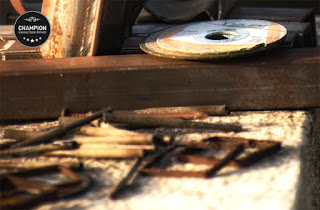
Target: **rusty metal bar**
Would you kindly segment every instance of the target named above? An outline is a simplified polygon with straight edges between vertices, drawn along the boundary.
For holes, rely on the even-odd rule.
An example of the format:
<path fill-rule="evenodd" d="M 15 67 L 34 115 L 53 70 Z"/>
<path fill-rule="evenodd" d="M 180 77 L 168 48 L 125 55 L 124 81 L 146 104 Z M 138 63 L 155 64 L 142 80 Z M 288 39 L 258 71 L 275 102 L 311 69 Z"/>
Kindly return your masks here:
<path fill-rule="evenodd" d="M 105 113 L 103 117 L 104 117 L 105 122 L 109 122 L 125 124 L 142 127 L 157 127 L 180 128 L 204 129 L 217 130 L 227 132 L 239 132 L 243 129 L 240 125 L 232 124 L 217 124 L 201 122 L 196 122 L 188 120 L 169 118 L 147 117 L 145 116 L 133 115 L 110 113 Z"/>
<path fill-rule="evenodd" d="M 7 150 L 0 151 L 0 157 L 11 156 L 22 156 L 26 155 L 43 153 L 52 151 L 69 149 L 73 149 L 77 147 L 77 143 L 75 142 L 62 142 L 64 143 L 60 143 L 56 144 L 57 143 L 45 145 L 31 146 L 20 148 L 7 149 Z"/>
<path fill-rule="evenodd" d="M 16 159 L 6 159 L 0 160 L 0 169 L 15 170 L 17 170 L 16 171 L 42 167 L 49 167 L 59 165 L 64 166 L 64 167 L 76 170 L 79 170 L 83 168 L 83 164 L 81 161 L 77 160 L 69 160 L 66 162 L 57 161 L 39 160 L 31 162 L 23 162 L 20 157 L 20 159 L 14 158 Z"/>
<path fill-rule="evenodd" d="M 66 197 L 80 192 L 84 190 L 88 187 L 90 183 L 90 179 L 83 175 L 81 177 L 67 168 L 63 166 L 59 165 L 52 165 L 17 171 L 1 174 L 1 193 L 1 209 L 22 209 L 34 207 L 34 205 L 46 201 L 51 201 L 57 199 Z M 44 175 L 45 173 L 48 177 L 53 176 L 60 180 L 54 183 L 42 181 L 37 179 L 37 181 L 33 180 Z M 26 193 L 31 194 L 28 196 L 14 196 L 18 193 Z M 36 193 L 29 193 L 27 192 L 38 192 Z M 49 190 L 50 194 L 47 194 Z M 9 184 L 10 188 L 7 187 Z M 10 189 L 10 192 L 7 190 Z"/>
<path fill-rule="evenodd" d="M 139 174 L 139 170 L 142 164 L 142 158 L 137 158 L 134 163 L 130 170 L 128 172 L 123 178 L 119 180 L 119 182 L 114 185 L 111 189 L 109 193 L 109 197 L 112 199 L 114 199 L 118 197 L 120 191 L 124 189 L 126 186 L 130 184 L 130 181 L 133 181 L 138 174 Z"/>
<path fill-rule="evenodd" d="M 29 138 L 33 138 L 37 136 L 42 135 L 48 132 L 42 131 L 31 131 L 19 130 L 9 129 L 5 129 L 3 137 L 5 138 L 19 140 L 25 140 Z"/>
<path fill-rule="evenodd" d="M 125 189 L 126 186 L 132 184 L 132 183 L 135 179 L 141 170 L 142 170 L 149 164 L 167 152 L 171 149 L 172 149 L 170 145 L 166 147 L 162 148 L 157 151 L 147 155 L 146 156 L 142 158 L 136 159 L 134 164 L 128 173 L 117 183 L 110 189 L 109 196 L 111 199 L 115 199 L 119 197 L 121 191 Z"/>
<path fill-rule="evenodd" d="M 228 104 L 231 110 L 260 110 L 320 107 L 320 83 L 320 48 L 306 48 L 302 49 L 277 49 L 263 56 L 251 57 L 246 59 L 215 63 L 209 62 L 195 62 L 164 59 L 148 55 L 130 55 L 68 58 L 62 59 L 51 59 L 17 60 L 0 62 L 0 120 L 46 119 L 51 118 L 58 118 L 63 107 L 67 107 L 76 112 L 87 112 L 101 109 L 108 105 L 117 110 L 140 109 L 150 107 L 206 105 Z"/>
<path fill-rule="evenodd" d="M 213 168 L 210 169 L 205 172 L 206 176 L 206 178 L 212 177 L 213 176 L 220 170 L 225 166 L 231 161 L 238 157 L 244 151 L 245 147 L 243 144 L 241 144 L 237 146 L 222 159 L 216 164 L 215 164 Z"/>
<path fill-rule="evenodd" d="M 182 162 L 186 162 L 196 164 L 202 164 L 207 165 L 212 167 L 207 170 L 198 171 L 192 170 L 172 170 L 153 168 L 145 168 L 140 171 L 145 174 L 154 176 L 175 177 L 185 177 L 204 178 L 208 178 L 213 176 L 221 169 L 226 166 L 230 166 L 237 168 L 246 167 L 254 163 L 275 153 L 281 149 L 281 143 L 279 142 L 267 140 L 259 140 L 239 138 L 221 137 L 213 137 L 215 138 L 204 139 L 202 142 L 196 143 L 175 144 L 174 146 L 181 146 L 185 148 L 176 155 L 177 160 Z M 229 151 L 226 156 L 221 159 L 203 156 L 197 153 L 203 149 L 206 150 L 214 149 L 217 150 L 227 150 Z M 255 148 L 259 150 L 244 157 L 236 158 L 241 154 L 248 148 Z"/>
<path fill-rule="evenodd" d="M 193 144 L 186 144 L 186 149 L 181 152 L 177 154 L 177 160 L 184 162 L 188 162 L 196 164 L 208 164 L 206 165 L 216 164 L 221 160 L 217 158 L 211 158 L 198 155 L 194 155 L 194 149 L 202 149 L 213 148 L 219 150 L 224 150 L 234 146 L 238 144 L 243 144 L 247 148 L 255 148 L 259 150 L 247 156 L 239 158 L 235 160 L 230 161 L 228 165 L 236 168 L 247 167 L 277 152 L 281 149 L 281 143 L 276 141 L 266 140 L 257 140 L 240 138 L 222 137 L 215 137 L 213 138 L 205 139 L 204 142 L 197 143 Z"/>
<path fill-rule="evenodd" d="M 141 170 L 141 173 L 147 175 L 165 177 L 176 177 L 174 178 L 184 177 L 203 178 L 207 177 L 206 176 L 206 172 L 204 171 L 192 171 L 174 170 L 168 170 L 153 168 L 146 168 Z"/>
<path fill-rule="evenodd" d="M 209 116 L 203 113 L 198 112 L 194 112 L 192 113 L 180 113 L 162 114 L 138 114 L 136 115 L 145 116 L 153 117 L 166 118 L 177 118 L 189 120 L 202 119 L 208 118 Z"/>
<path fill-rule="evenodd" d="M 212 166 L 210 169 L 202 171 L 198 171 L 174 170 L 170 170 L 151 168 L 145 168 L 141 170 L 142 173 L 148 175 L 158 176 L 169 177 L 183 177 L 204 178 L 208 178 L 213 176 L 226 165 L 240 155 L 244 150 L 244 146 L 245 145 L 241 144 L 232 149 L 224 158 L 220 160 L 215 164 L 211 164 Z"/>
<path fill-rule="evenodd" d="M 136 114 L 147 115 L 153 115 L 160 114 L 158 115 L 165 114 L 179 114 L 186 113 L 184 114 L 191 113 L 203 113 L 209 115 L 228 115 L 230 112 L 226 105 L 217 105 L 213 106 L 194 106 L 174 107 L 166 107 L 150 108 L 139 110 L 137 110 L 131 111 Z"/>
<path fill-rule="evenodd" d="M 132 158 L 138 158 L 143 156 L 144 152 L 144 150 L 140 149 L 98 149 L 83 149 L 80 147 L 79 149 L 73 150 L 60 150 L 44 153 L 41 155 L 52 157 L 69 157 L 90 158 L 94 158 L 98 159 L 103 158 L 103 159 L 110 158 L 116 159 L 121 158 L 119 159 Z"/>
<path fill-rule="evenodd" d="M 102 117 L 103 113 L 106 112 L 111 111 L 111 108 L 106 108 L 91 115 L 87 117 L 80 119 L 76 122 L 61 126 L 53 130 L 43 134 L 26 140 L 21 142 L 19 142 L 11 146 L 10 148 L 15 148 L 34 144 L 41 143 L 45 143 L 53 139 L 54 138 L 60 137 L 64 135 L 71 130 L 77 127 L 87 124 L 96 119 Z"/>

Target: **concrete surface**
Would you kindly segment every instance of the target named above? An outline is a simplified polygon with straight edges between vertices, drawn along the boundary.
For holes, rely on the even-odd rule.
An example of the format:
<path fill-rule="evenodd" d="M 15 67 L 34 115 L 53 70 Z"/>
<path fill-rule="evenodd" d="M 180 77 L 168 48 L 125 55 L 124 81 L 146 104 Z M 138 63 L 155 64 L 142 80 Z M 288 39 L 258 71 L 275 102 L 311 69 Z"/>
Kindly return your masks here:
<path fill-rule="evenodd" d="M 246 131 L 238 133 L 211 133 L 207 131 L 198 131 L 183 129 L 170 129 L 140 130 L 144 132 L 178 135 L 178 141 L 198 141 L 204 137 L 215 136 L 233 136 L 266 140 L 276 140 L 282 142 L 283 149 L 278 153 L 248 168 L 232 172 L 220 174 L 211 179 L 179 178 L 162 178 L 139 176 L 130 188 L 126 190 L 118 200 L 109 200 L 108 191 L 131 167 L 133 160 L 103 160 L 83 159 L 85 168 L 83 173 L 91 176 L 94 181 L 93 186 L 84 193 L 67 199 L 44 204 L 35 208 L 39 210 L 56 209 L 135 209 L 143 210 L 148 209 L 158 210 L 167 209 L 195 209 L 199 210 L 206 209 L 297 209 L 319 209 L 320 189 L 320 169 L 319 164 L 320 160 L 319 123 L 314 123 L 319 121 L 320 114 L 318 109 L 311 112 L 303 111 L 266 111 L 244 112 L 233 112 L 230 116 L 218 117 L 211 117 L 204 121 L 230 123 L 240 123 Z M 2 129 L 7 128 L 36 129 L 43 127 L 55 125 L 57 122 L 46 122 L 1 126 Z M 33 161 L 37 158 L 24 158 L 20 161 Z M 68 161 L 74 158 L 64 158 L 60 161 Z"/>

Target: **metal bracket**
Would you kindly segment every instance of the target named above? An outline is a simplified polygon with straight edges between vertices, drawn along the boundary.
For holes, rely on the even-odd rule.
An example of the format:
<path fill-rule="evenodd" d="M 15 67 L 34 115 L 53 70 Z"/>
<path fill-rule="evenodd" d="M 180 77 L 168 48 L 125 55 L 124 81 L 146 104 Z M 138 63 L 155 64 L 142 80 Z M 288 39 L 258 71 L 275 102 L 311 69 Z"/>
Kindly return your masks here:
<path fill-rule="evenodd" d="M 30 208 L 40 203 L 66 197 L 76 193 L 80 192 L 88 187 L 91 181 L 89 178 L 77 175 L 70 170 L 62 166 L 56 165 L 54 166 L 42 167 L 4 174 L 1 175 L 0 180 L 0 196 L 1 200 L 0 205 L 0 209 L 11 209 Z"/>
<path fill-rule="evenodd" d="M 179 144 L 175 146 L 182 146 L 185 148 L 180 152 L 178 153 L 176 157 L 179 161 L 188 163 L 208 165 L 211 166 L 209 169 L 201 171 L 171 170 L 146 167 L 140 171 L 141 173 L 154 176 L 175 177 L 185 177 L 208 178 L 213 176 L 225 166 L 232 166 L 238 168 L 246 167 L 277 152 L 281 149 L 281 144 L 280 142 L 265 140 L 257 140 L 240 138 L 218 137 L 206 139 L 199 143 Z M 207 157 L 199 154 L 202 150 L 230 151 L 222 159 L 211 157 Z M 243 157 L 236 158 L 244 152 L 251 149 L 258 150 Z"/>

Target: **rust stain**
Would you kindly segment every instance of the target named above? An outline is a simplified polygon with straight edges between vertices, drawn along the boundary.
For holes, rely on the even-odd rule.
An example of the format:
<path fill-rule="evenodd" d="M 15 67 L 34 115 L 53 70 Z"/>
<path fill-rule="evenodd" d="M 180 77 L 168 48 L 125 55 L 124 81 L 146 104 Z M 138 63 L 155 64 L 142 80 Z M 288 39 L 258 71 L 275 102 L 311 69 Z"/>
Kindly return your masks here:
<path fill-rule="evenodd" d="M 45 1 L 45 6 L 47 6 L 43 9 L 48 13 L 48 16 L 53 17 L 52 20 L 52 28 L 51 35 L 49 39 L 46 44 L 47 45 L 45 50 L 48 52 L 44 52 L 44 57 L 47 58 L 61 58 L 62 56 L 62 52 L 61 52 L 63 41 L 62 42 L 63 33 L 62 26 L 61 28 L 59 17 L 61 13 L 60 6 L 60 2 L 61 1 L 57 0 L 55 4 L 55 5 L 50 4 L 49 1 Z M 55 6 L 54 7 L 54 8 L 51 7 Z"/>
<path fill-rule="evenodd" d="M 48 55 L 49 57 L 54 58 L 58 58 L 62 57 L 61 51 L 62 45 L 62 41 L 63 31 L 59 22 L 59 20 L 57 16 L 56 15 L 53 19 L 53 29 L 51 33 L 52 33 L 51 39 L 52 39 L 49 43 L 49 49 L 50 55 Z"/>

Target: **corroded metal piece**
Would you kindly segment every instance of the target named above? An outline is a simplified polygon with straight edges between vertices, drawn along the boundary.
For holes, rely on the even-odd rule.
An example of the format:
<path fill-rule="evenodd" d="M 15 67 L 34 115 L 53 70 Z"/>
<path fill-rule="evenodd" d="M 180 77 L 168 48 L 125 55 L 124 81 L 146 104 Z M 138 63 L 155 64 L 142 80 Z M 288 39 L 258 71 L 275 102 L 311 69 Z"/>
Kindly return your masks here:
<path fill-rule="evenodd" d="M 1 200 L 0 209 L 24 209 L 33 207 L 38 204 L 62 198 L 81 192 L 89 187 L 91 181 L 89 178 L 82 175 L 80 176 L 63 166 L 57 165 L 40 167 L 2 174 L 0 178 L 0 186 Z"/>
<path fill-rule="evenodd" d="M 211 167 L 209 169 L 200 171 L 190 170 L 171 170 L 148 167 L 140 170 L 143 174 L 155 176 L 174 177 L 183 177 L 206 178 L 212 177 L 225 166 L 232 166 L 236 168 L 240 168 L 249 166 L 277 152 L 281 149 L 281 142 L 266 140 L 267 141 L 240 138 L 220 137 L 216 137 L 212 138 L 206 139 L 198 143 L 178 144 L 175 146 L 182 146 L 186 148 L 177 154 L 177 160 L 189 163 L 207 165 Z M 221 159 L 213 157 L 207 157 L 199 154 L 204 150 L 218 150 L 216 151 L 228 150 L 229 152 Z M 246 156 L 237 158 L 240 154 L 249 149 L 258 149 L 255 152 L 247 154 Z"/>
<path fill-rule="evenodd" d="M 115 199 L 119 197 L 121 192 L 129 185 L 132 184 L 135 179 L 139 174 L 140 170 L 144 169 L 147 165 L 156 160 L 164 154 L 172 149 L 174 149 L 170 146 L 159 149 L 155 152 L 149 154 L 144 156 L 143 158 L 136 159 L 135 162 L 129 172 L 116 184 L 110 189 L 109 196 L 111 199 Z"/>
<path fill-rule="evenodd" d="M 214 105 L 210 106 L 191 106 L 171 107 L 162 107 L 150 108 L 139 110 L 135 110 L 132 112 L 136 114 L 147 115 L 153 115 L 160 114 L 158 115 L 165 114 L 177 114 L 186 113 L 184 114 L 191 113 L 203 113 L 209 115 L 217 116 L 224 115 L 228 115 L 230 112 L 227 106 L 225 105 Z"/>
<path fill-rule="evenodd" d="M 59 150 L 72 149 L 74 149 L 79 145 L 75 142 L 71 141 L 69 142 L 64 142 L 51 144 L 43 145 L 31 146 L 19 148 L 9 149 L 1 151 L 0 152 L 0 157 L 11 156 L 17 156 L 34 155 L 36 154 L 37 155 L 41 153 Z"/>
<path fill-rule="evenodd" d="M 104 113 L 103 117 L 106 123 L 107 122 L 125 124 L 135 126 L 151 128 L 152 127 L 156 127 L 179 128 L 203 129 L 217 130 L 225 132 L 238 132 L 242 131 L 242 127 L 237 124 L 218 124 L 202 122 L 196 122 L 188 120 L 179 119 L 171 118 L 164 118 L 144 116 L 134 115 L 129 115 L 121 113 L 122 114 L 112 113 Z"/>
<path fill-rule="evenodd" d="M 113 1 L 95 0 L 73 1 L 49 0 L 44 0 L 41 11 L 47 18 L 52 26 L 51 34 L 47 42 L 40 47 L 40 50 L 43 58 L 55 58 L 70 57 L 87 56 L 118 53 L 124 40 L 130 32 L 135 20 L 144 4 L 145 0 L 125 0 Z M 12 6 L 21 14 L 25 11 L 22 0 L 11 0 Z"/>
<path fill-rule="evenodd" d="M 111 111 L 111 108 L 106 108 L 91 115 L 84 118 L 82 118 L 75 122 L 62 126 L 59 127 L 53 130 L 26 140 L 22 142 L 18 142 L 18 143 L 11 146 L 11 148 L 15 148 L 23 146 L 31 145 L 39 143 L 44 143 L 50 141 L 55 138 L 60 137 L 64 135 L 71 130 L 78 127 L 89 123 L 94 120 L 99 118 L 102 117 L 103 113 Z"/>
<path fill-rule="evenodd" d="M 168 170 L 162 169 L 148 168 L 140 169 L 141 173 L 149 175 L 157 176 L 172 177 L 183 177 L 204 178 L 209 178 L 213 176 L 218 172 L 231 161 L 238 157 L 244 150 L 244 148 L 245 148 L 243 144 L 238 144 L 240 145 L 235 145 L 231 150 L 224 158 L 220 160 L 215 164 L 210 164 L 211 166 L 209 169 L 201 171 L 195 171 L 175 170 Z"/>
<path fill-rule="evenodd" d="M 108 105 L 117 110 L 140 109 L 150 107 L 209 105 L 225 103 L 229 105 L 230 110 L 302 109 L 320 106 L 319 96 L 320 54 L 319 48 L 306 48 L 302 49 L 277 49 L 263 56 L 226 62 L 194 62 L 160 58 L 148 55 L 98 56 L 57 59 L 32 59 L 0 62 L 0 120 L 55 119 L 59 117 L 62 107 L 67 107 L 74 112 L 86 112 L 99 110 Z"/>

